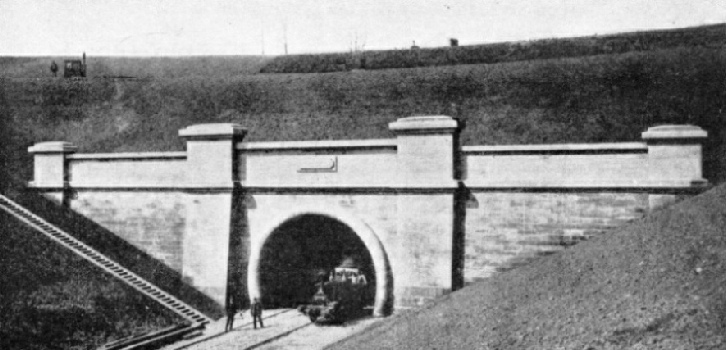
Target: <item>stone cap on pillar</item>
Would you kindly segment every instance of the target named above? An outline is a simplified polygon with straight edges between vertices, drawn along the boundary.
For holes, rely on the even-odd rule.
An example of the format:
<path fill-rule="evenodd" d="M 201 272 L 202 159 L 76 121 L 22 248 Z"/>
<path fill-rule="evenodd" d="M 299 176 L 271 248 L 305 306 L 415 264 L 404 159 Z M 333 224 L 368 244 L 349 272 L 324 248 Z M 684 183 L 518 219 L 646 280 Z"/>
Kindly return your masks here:
<path fill-rule="evenodd" d="M 240 139 L 244 137 L 247 131 L 247 129 L 238 124 L 232 123 L 209 123 L 205 124 L 198 124 L 189 126 L 179 131 L 179 137 L 189 140 L 231 140 Z"/>
<path fill-rule="evenodd" d="M 690 125 L 663 125 L 659 126 L 651 127 L 648 130 L 642 133 L 642 138 L 648 142 L 662 142 L 666 141 L 670 142 L 677 141 L 699 142 L 699 140 L 707 137 L 707 132 L 698 126 Z"/>
<path fill-rule="evenodd" d="M 452 133 L 459 129 L 459 123 L 454 119 L 448 116 L 438 115 L 440 116 L 415 116 L 403 118 L 399 118 L 396 122 L 389 123 L 389 129 L 398 134 L 420 134 L 443 133 Z"/>
<path fill-rule="evenodd" d="M 77 147 L 72 144 L 68 142 L 60 141 L 50 141 L 38 143 L 28 148 L 28 152 L 32 154 L 43 154 L 74 153 L 77 151 Z"/>

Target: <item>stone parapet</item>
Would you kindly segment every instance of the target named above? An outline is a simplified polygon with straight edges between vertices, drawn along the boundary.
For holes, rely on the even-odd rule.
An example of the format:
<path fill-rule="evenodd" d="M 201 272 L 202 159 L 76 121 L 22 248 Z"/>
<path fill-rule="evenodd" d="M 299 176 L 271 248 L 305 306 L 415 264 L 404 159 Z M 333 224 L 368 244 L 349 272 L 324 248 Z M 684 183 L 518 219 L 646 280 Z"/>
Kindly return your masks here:
<path fill-rule="evenodd" d="M 388 149 L 395 150 L 397 144 L 395 139 L 369 139 L 367 140 L 336 140 L 332 141 L 328 140 L 320 141 L 294 141 L 250 142 L 241 143 L 236 146 L 237 150 L 251 153 L 256 152 L 282 152 L 294 150 L 308 151 L 321 150 L 367 150 Z"/>
<path fill-rule="evenodd" d="M 68 184 L 75 189 L 97 189 L 101 190 L 118 189 L 125 189 L 134 190 L 144 188 L 160 188 L 165 187 L 169 188 L 180 187 L 185 184 L 186 168 L 186 152 L 159 152 L 137 153 L 114 153 L 74 154 L 68 156 L 68 170 L 72 176 Z"/>
<path fill-rule="evenodd" d="M 707 182 L 702 176 L 702 143 L 707 133 L 698 127 L 686 125 L 667 125 L 650 128 L 643 135 L 644 142 L 580 144 L 519 145 L 495 146 L 468 146 L 462 148 L 464 174 L 463 178 L 468 188 L 537 190 L 554 189 L 564 191 L 576 189 L 660 192 L 691 192 L 701 190 Z"/>
<path fill-rule="evenodd" d="M 121 152 L 117 153 L 102 153 L 80 154 L 74 154 L 69 156 L 68 159 L 75 160 L 104 161 L 123 160 L 140 160 L 159 159 L 163 160 L 186 159 L 186 152 Z"/>
<path fill-rule="evenodd" d="M 408 186 L 437 185 L 444 187 L 455 185 L 457 176 L 456 171 L 456 162 L 459 151 L 458 142 L 459 124 L 455 119 L 445 116 L 414 116 L 416 117 L 401 118 L 394 122 L 389 124 L 389 129 L 397 135 L 397 182 Z"/>
<path fill-rule="evenodd" d="M 553 144 L 531 145 L 502 145 L 480 146 L 462 146 L 462 152 L 466 154 L 485 154 L 489 155 L 506 154 L 516 155 L 531 154 L 551 155 L 554 154 L 560 155 L 573 154 L 592 154 L 638 152 L 647 152 L 647 147 L 646 143 L 638 142 L 622 142 L 620 143 L 594 143 L 572 144 Z"/>
<path fill-rule="evenodd" d="M 179 131 L 179 136 L 186 140 L 187 159 L 186 172 L 187 184 L 202 187 L 208 186 L 213 187 L 223 186 L 232 187 L 234 182 L 239 178 L 234 162 L 236 158 L 235 149 L 236 143 L 242 140 L 246 133 L 246 129 L 237 124 L 219 123 L 215 124 L 202 124 L 190 126 Z"/>
<path fill-rule="evenodd" d="M 69 173 L 67 163 L 67 159 L 71 154 L 76 152 L 77 148 L 70 143 L 59 141 L 54 141 L 50 142 L 44 142 L 36 144 L 28 148 L 28 152 L 34 155 L 34 179 L 31 186 L 42 188 L 65 188 L 69 179 Z"/>
<path fill-rule="evenodd" d="M 707 132 L 697 126 L 687 125 L 664 125 L 650 128 L 641 135 L 647 143 L 648 149 L 648 160 L 647 164 L 648 174 L 648 181 L 651 186 L 690 186 L 694 184 L 702 185 L 706 183 L 702 175 L 702 142 L 707 136 Z"/>

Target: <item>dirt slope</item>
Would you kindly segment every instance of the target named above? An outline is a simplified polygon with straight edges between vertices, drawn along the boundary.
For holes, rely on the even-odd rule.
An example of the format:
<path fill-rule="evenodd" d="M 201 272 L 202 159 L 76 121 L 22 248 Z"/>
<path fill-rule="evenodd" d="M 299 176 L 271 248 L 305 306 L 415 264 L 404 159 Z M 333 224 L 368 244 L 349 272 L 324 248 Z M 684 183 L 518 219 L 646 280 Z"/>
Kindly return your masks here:
<path fill-rule="evenodd" d="M 331 349 L 680 349 L 726 349 L 726 186 L 720 186 L 704 194 L 653 214 L 641 221 L 612 233 L 578 245 L 572 249 L 543 259 L 539 262 L 500 275 L 485 282 L 470 286 L 422 310 L 402 313 L 377 327 L 336 344 Z"/>

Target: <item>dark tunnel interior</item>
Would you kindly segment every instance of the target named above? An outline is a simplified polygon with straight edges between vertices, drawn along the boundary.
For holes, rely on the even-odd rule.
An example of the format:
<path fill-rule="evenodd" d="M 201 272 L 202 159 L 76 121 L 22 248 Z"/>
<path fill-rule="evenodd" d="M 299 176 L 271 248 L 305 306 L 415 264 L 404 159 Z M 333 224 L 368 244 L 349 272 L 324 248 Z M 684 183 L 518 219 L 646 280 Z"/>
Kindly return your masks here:
<path fill-rule="evenodd" d="M 375 271 L 369 251 L 351 228 L 335 219 L 319 215 L 304 215 L 288 221 L 276 229 L 263 246 L 260 264 L 260 282 L 262 301 L 266 308 L 289 308 L 310 302 L 317 289 L 316 284 L 322 280 L 327 280 L 328 275 L 345 260 L 352 259 L 365 276 L 368 283 L 366 288 L 365 299 L 366 305 L 372 305 L 375 297 Z"/>

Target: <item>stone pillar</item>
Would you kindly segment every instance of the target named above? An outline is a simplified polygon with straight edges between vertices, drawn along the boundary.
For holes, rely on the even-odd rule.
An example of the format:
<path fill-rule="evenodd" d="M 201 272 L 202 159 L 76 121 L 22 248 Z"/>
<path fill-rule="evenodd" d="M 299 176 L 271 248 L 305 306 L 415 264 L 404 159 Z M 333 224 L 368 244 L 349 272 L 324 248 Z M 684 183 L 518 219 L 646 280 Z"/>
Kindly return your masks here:
<path fill-rule="evenodd" d="M 228 272 L 230 234 L 232 223 L 233 190 L 237 179 L 235 145 L 246 135 L 246 130 L 237 124 L 201 124 L 191 126 L 179 131 L 179 136 L 186 140 L 187 148 L 186 184 L 189 193 L 186 206 L 187 210 L 183 248 L 182 274 L 191 284 L 223 305 L 226 297 Z"/>
<path fill-rule="evenodd" d="M 403 186 L 426 187 L 456 186 L 455 179 L 455 159 L 458 148 L 455 144 L 457 140 L 459 129 L 457 121 L 447 116 L 423 116 L 417 117 L 400 118 L 395 122 L 389 124 L 389 129 L 397 135 L 397 151 L 399 180 Z"/>
<path fill-rule="evenodd" d="M 234 145 L 243 139 L 246 133 L 246 129 L 237 124 L 223 123 L 216 124 L 201 124 L 190 126 L 179 131 L 179 136 L 186 140 L 187 162 L 187 181 L 189 186 L 196 187 L 232 187 L 236 174 L 234 155 Z"/>
<path fill-rule="evenodd" d="M 676 188 L 685 188 L 699 186 L 704 186 L 707 182 L 702 175 L 702 143 L 708 133 L 699 127 L 690 125 L 664 125 L 650 128 L 641 134 L 648 147 L 648 180 L 651 187 Z M 677 195 L 673 193 L 658 193 L 649 195 L 649 206 L 651 210 L 657 209 L 671 204 L 676 201 Z"/>
<path fill-rule="evenodd" d="M 28 148 L 28 152 L 32 154 L 34 158 L 34 178 L 30 185 L 33 187 L 44 190 L 46 195 L 55 200 L 62 203 L 66 203 L 68 194 L 68 183 L 70 180 L 70 175 L 67 157 L 76 152 L 77 148 L 70 143 L 58 141 L 38 143 Z"/>
<path fill-rule="evenodd" d="M 457 190 L 456 167 L 459 128 L 457 120 L 444 116 L 402 118 L 388 126 L 397 136 L 398 189 L 397 200 L 397 231 L 392 243 L 387 245 L 388 253 L 393 272 L 394 298 L 397 307 L 417 306 L 453 290 L 455 277 L 454 251 L 455 195 Z"/>

